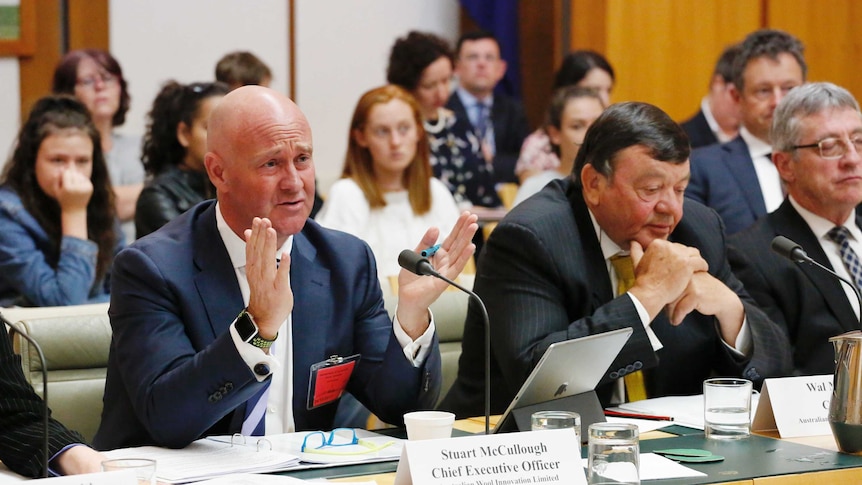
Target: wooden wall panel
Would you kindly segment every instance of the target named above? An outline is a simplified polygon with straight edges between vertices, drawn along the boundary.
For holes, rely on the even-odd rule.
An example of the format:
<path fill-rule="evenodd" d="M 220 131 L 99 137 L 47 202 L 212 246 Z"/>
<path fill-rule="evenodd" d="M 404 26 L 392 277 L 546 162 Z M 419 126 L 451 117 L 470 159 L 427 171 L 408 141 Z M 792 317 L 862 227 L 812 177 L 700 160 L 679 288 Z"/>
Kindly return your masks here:
<path fill-rule="evenodd" d="M 37 100 L 51 91 L 53 71 L 56 63 L 60 57 L 63 42 L 61 24 L 61 8 L 59 0 L 39 1 L 36 10 L 36 41 L 34 55 L 19 60 L 19 72 L 21 103 L 21 115 L 22 119 L 26 118 L 32 105 Z"/>
<path fill-rule="evenodd" d="M 531 128 L 537 128 L 543 122 L 545 110 L 551 95 L 554 74 L 562 56 L 560 37 L 561 37 L 561 23 L 554 20 L 562 17 L 562 0 L 552 1 L 522 2 L 519 7 L 520 62 L 522 86 L 522 100 Z"/>
<path fill-rule="evenodd" d="M 109 9 L 108 0 L 67 0 L 68 10 L 68 46 L 69 50 L 85 48 L 96 48 L 106 50 L 110 50 L 109 27 Z"/>
<path fill-rule="evenodd" d="M 68 0 L 66 4 L 68 8 L 67 14 L 68 24 L 64 25 L 64 17 L 62 7 L 62 0 L 38 0 L 36 12 L 36 42 L 34 55 L 19 60 L 19 74 L 21 90 L 21 113 L 22 119 L 26 117 L 33 103 L 41 97 L 50 94 L 54 68 L 59 60 L 65 52 L 66 42 L 69 49 L 74 49 L 87 47 L 109 49 L 108 0 Z"/>
<path fill-rule="evenodd" d="M 758 28 L 761 20 L 761 0 L 702 0 L 695 2 L 685 2 L 673 0 L 608 0 L 607 45 L 606 54 L 617 72 L 617 82 L 613 96 L 614 101 L 645 101 L 659 106 L 677 120 L 685 119 L 697 110 L 701 98 L 706 92 L 708 81 L 716 59 L 725 46 L 742 39 L 747 33 Z"/>
<path fill-rule="evenodd" d="M 855 0 L 832 0 L 825 2 L 814 0 L 770 0 L 768 4 L 768 18 L 771 27 L 785 30 L 797 36 L 806 45 L 805 56 L 809 68 L 808 81 L 829 81 L 848 89 L 858 100 L 862 98 L 862 75 L 860 75 L 859 63 L 862 58 L 862 36 L 859 32 L 859 26 L 862 21 L 862 2 Z"/>
<path fill-rule="evenodd" d="M 568 50 L 585 49 L 590 49 L 604 54 L 606 50 L 607 18 L 608 0 L 568 0 L 570 4 L 571 20 L 569 46 Z"/>

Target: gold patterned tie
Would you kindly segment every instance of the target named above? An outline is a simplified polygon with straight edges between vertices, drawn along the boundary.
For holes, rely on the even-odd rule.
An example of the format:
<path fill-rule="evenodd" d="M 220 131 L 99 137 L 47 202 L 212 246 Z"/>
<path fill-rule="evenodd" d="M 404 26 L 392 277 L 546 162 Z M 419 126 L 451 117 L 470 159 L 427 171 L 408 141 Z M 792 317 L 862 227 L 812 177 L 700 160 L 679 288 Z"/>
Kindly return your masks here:
<path fill-rule="evenodd" d="M 616 255 L 610 258 L 610 259 L 618 278 L 617 295 L 622 295 L 635 285 L 635 279 L 633 263 L 630 255 Z M 624 380 L 628 399 L 629 402 L 646 399 L 647 395 L 642 371 L 635 371 L 624 376 Z"/>

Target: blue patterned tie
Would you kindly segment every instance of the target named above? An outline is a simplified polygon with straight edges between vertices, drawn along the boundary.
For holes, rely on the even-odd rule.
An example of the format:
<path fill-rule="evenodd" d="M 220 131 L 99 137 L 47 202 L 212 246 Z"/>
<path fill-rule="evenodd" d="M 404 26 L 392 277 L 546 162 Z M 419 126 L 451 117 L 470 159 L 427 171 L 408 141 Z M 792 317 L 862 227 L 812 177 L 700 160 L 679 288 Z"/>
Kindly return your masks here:
<path fill-rule="evenodd" d="M 828 232 L 827 236 L 840 246 L 840 253 L 842 260 L 850 275 L 854 283 L 858 289 L 862 288 L 862 263 L 857 255 L 850 245 L 849 240 L 849 231 L 846 227 L 840 226 L 836 226 Z"/>
<path fill-rule="evenodd" d="M 477 115 L 476 133 L 480 140 L 485 140 L 490 126 L 490 112 L 489 107 L 484 101 L 478 101 L 476 104 Z"/>

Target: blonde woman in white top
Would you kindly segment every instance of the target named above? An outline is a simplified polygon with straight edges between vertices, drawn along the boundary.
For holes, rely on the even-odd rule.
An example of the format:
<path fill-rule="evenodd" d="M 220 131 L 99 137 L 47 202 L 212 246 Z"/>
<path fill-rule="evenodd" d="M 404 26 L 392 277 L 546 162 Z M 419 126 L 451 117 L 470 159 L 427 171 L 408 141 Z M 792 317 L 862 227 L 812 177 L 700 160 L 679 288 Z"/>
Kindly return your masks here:
<path fill-rule="evenodd" d="M 366 241 L 374 252 L 380 279 L 399 274 L 398 255 L 403 249 L 411 249 L 429 227 L 438 227 L 442 235 L 448 234 L 459 216 L 459 211 L 451 194 L 444 184 L 433 177 L 429 159 L 429 143 L 423 127 L 420 107 L 410 93 L 395 85 L 387 85 L 367 92 L 360 98 L 353 115 L 345 164 L 341 179 L 332 186 L 321 213 L 315 218 L 321 225 L 353 234 Z"/>

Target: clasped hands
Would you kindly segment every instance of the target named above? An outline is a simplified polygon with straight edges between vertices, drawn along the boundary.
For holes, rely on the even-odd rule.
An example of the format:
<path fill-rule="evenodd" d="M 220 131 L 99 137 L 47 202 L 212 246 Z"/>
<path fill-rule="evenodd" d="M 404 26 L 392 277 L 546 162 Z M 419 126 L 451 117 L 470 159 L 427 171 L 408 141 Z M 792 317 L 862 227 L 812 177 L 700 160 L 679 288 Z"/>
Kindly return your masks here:
<path fill-rule="evenodd" d="M 246 241 L 246 272 L 250 293 L 248 311 L 255 319 L 260 336 L 267 339 L 274 338 L 283 322 L 292 311 L 294 300 L 290 285 L 290 255 L 281 254 L 280 264 L 276 266 L 277 234 L 268 218 L 254 218 L 251 229 L 246 229 L 244 233 Z M 402 269 L 398 278 L 399 284 L 397 318 L 405 332 L 414 340 L 426 331 L 430 322 L 428 308 L 447 287 L 446 283 L 436 278 L 418 276 Z M 475 249 L 472 239 L 478 229 L 477 216 L 466 211 L 461 214 L 450 234 L 441 243 L 440 248 L 430 260 L 437 271 L 448 278 L 455 280 L 472 256 Z M 440 229 L 433 227 L 428 229 L 419 244 L 414 248 L 417 252 L 434 244 L 439 236 Z"/>
<path fill-rule="evenodd" d="M 635 284 L 629 291 L 644 305 L 652 320 L 660 311 L 665 310 L 672 325 L 679 325 L 687 315 L 693 311 L 715 316 L 718 321 L 723 340 L 733 346 L 744 319 L 744 309 L 738 295 L 729 288 L 721 281 L 708 273 L 708 264 L 701 256 L 698 249 L 660 239 L 653 240 L 645 251 L 637 241 L 631 242 L 630 251 L 635 270 Z"/>

